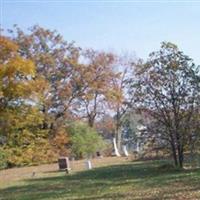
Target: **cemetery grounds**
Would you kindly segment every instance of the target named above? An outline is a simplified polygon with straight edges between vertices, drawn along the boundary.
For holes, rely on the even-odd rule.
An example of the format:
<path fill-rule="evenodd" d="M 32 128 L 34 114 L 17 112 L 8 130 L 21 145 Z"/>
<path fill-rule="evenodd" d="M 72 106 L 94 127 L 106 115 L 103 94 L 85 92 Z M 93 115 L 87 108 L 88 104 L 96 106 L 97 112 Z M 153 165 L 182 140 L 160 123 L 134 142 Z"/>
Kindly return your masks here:
<path fill-rule="evenodd" d="M 116 199 L 131 200 L 138 199 L 156 200 L 165 199 L 190 200 L 200 199 L 200 169 L 185 169 L 181 170 L 159 167 L 164 165 L 170 161 L 159 160 L 149 161 L 135 161 L 131 158 L 119 157 L 106 157 L 108 158 L 96 159 L 92 159 L 93 170 L 85 170 L 85 160 L 74 161 L 70 163 L 72 170 L 69 175 L 64 172 L 59 172 L 57 163 L 45 165 L 10 169 L 0 171 L 0 200 L 66 200 L 91 200 L 95 199 L 102 200 L 111 200 Z"/>

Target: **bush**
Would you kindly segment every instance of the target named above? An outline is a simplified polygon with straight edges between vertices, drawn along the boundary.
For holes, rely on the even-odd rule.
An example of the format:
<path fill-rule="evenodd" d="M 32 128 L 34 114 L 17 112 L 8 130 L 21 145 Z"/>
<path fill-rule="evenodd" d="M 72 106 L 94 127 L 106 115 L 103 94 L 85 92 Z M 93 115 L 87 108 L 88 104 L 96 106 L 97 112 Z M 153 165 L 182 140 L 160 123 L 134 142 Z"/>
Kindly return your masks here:
<path fill-rule="evenodd" d="M 107 141 L 106 140 L 104 148 L 102 152 L 102 155 L 108 157 L 108 156 L 112 156 L 113 154 L 113 144 Z"/>
<path fill-rule="evenodd" d="M 69 152 L 69 148 L 68 146 L 69 142 L 69 138 L 67 133 L 65 129 L 61 127 L 57 129 L 53 138 L 51 138 L 50 143 L 52 146 L 54 153 L 55 153 L 59 156 L 68 156 Z"/>
<path fill-rule="evenodd" d="M 8 168 L 25 166 L 36 165 L 40 164 L 51 163 L 57 160 L 58 154 L 55 152 L 54 151 L 48 140 L 44 139 L 41 138 L 36 141 L 35 142 L 23 147 L 5 147 L 4 151 L 6 154 L 6 165 L 4 165 L 4 168 Z"/>
<path fill-rule="evenodd" d="M 8 157 L 8 153 L 6 152 L 7 151 L 2 148 L 0 148 L 0 169 L 3 169 L 8 167 L 8 159 L 7 161 Z"/>
<path fill-rule="evenodd" d="M 69 128 L 69 132 L 71 136 L 71 145 L 72 153 L 76 158 L 80 158 L 87 157 L 91 156 L 98 151 L 102 151 L 105 146 L 105 143 L 102 138 L 94 129 L 83 123 L 77 122 L 78 123 L 73 123 Z"/>

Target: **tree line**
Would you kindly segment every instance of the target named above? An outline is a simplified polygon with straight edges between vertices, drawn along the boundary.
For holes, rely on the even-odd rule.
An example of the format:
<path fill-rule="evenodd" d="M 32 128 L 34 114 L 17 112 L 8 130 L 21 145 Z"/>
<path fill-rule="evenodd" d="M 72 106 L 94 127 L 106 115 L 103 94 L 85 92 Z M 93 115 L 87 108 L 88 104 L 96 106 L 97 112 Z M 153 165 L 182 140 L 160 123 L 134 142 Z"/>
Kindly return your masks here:
<path fill-rule="evenodd" d="M 0 142 L 2 166 L 10 167 L 36 163 L 51 162 L 57 159 L 58 155 L 69 155 L 75 152 L 81 157 L 86 152 L 96 151 L 102 143 L 103 132 L 109 132 L 111 137 L 116 137 L 118 148 L 121 149 L 123 131 L 126 126 L 125 119 L 130 111 L 135 110 L 140 111 L 141 115 L 145 114 L 148 119 L 143 118 L 143 123 L 147 128 L 147 136 L 155 138 L 158 142 L 163 141 L 164 147 L 170 149 L 176 166 L 183 167 L 184 153 L 190 148 L 195 149 L 199 140 L 199 96 L 200 80 L 199 67 L 193 63 L 192 59 L 179 50 L 177 46 L 168 42 L 163 42 L 159 51 L 151 53 L 146 61 L 128 56 L 117 55 L 113 52 L 97 51 L 93 49 L 83 49 L 72 42 L 68 42 L 56 31 L 52 31 L 35 25 L 25 32 L 19 26 L 15 26 L 5 34 L 1 34 L 0 42 Z M 77 148 L 83 144 L 91 146 L 91 150 L 87 148 Z M 96 140 L 98 145 L 94 146 Z"/>

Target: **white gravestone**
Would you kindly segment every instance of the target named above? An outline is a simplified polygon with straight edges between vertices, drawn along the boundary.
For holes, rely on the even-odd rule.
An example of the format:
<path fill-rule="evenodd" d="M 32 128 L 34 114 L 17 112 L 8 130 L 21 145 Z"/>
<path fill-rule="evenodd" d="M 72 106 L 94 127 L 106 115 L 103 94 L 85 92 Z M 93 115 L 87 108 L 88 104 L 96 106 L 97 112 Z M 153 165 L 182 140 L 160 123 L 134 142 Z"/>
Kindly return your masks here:
<path fill-rule="evenodd" d="M 86 160 L 85 165 L 86 163 L 86 169 L 90 170 L 91 168 L 92 170 L 92 165 L 90 160 Z"/>
<path fill-rule="evenodd" d="M 116 142 L 116 138 L 113 138 L 114 152 L 114 153 L 118 158 L 120 156 L 119 152 L 117 148 Z"/>

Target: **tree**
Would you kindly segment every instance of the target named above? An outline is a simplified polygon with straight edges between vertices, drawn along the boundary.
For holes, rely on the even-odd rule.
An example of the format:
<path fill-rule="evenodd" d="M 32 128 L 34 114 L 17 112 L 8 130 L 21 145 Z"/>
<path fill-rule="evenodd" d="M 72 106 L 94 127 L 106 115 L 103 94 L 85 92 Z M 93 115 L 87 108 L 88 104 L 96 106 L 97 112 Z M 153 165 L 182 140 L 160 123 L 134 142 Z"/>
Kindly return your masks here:
<path fill-rule="evenodd" d="M 161 49 L 159 51 L 151 53 L 146 63 L 139 62 L 136 68 L 136 76 L 133 81 L 132 93 L 135 97 L 135 101 L 138 107 L 146 109 L 153 118 L 157 124 L 156 128 L 160 127 L 161 132 L 157 132 L 157 139 L 164 139 L 170 145 L 174 160 L 175 166 L 183 167 L 184 152 L 189 140 L 193 133 L 193 127 L 194 113 L 199 109 L 198 104 L 199 94 L 199 76 L 198 67 L 193 63 L 192 59 L 187 56 L 181 51 L 179 50 L 177 46 L 171 43 L 162 43 Z"/>
<path fill-rule="evenodd" d="M 0 63 L 0 137 L 4 139 L 1 145 L 10 151 L 16 151 L 11 153 L 10 152 L 11 158 L 10 163 L 16 164 L 20 164 L 23 162 L 19 161 L 13 160 L 14 156 L 19 156 L 21 160 L 25 158 L 21 155 L 27 150 L 47 141 L 47 133 L 40 128 L 43 120 L 43 114 L 39 110 L 37 106 L 39 99 L 40 88 L 39 90 L 38 85 L 39 83 L 42 88 L 42 83 L 46 83 L 44 80 L 35 78 L 35 67 L 32 61 L 21 57 L 18 52 L 18 46 L 6 37 L 2 36 L 0 38 L 0 48 L 1 52 Z M 29 154 L 30 158 L 32 156 Z"/>
<path fill-rule="evenodd" d="M 78 102 L 79 108 L 78 112 L 82 118 L 86 118 L 90 127 L 93 127 L 96 118 L 99 117 L 105 113 L 105 109 L 108 108 L 108 102 L 112 101 L 115 97 L 119 95 L 118 92 L 112 83 L 113 78 L 118 77 L 120 73 L 116 73 L 113 69 L 115 62 L 115 56 L 111 53 L 99 52 L 92 50 L 87 50 L 83 52 L 83 58 L 84 62 L 82 65 L 83 72 L 81 77 L 82 83 L 85 87 L 85 89 L 82 93 L 80 97 Z"/>
<path fill-rule="evenodd" d="M 36 25 L 29 29 L 29 33 L 26 33 L 16 25 L 14 31 L 10 29 L 11 38 L 17 43 L 19 47 L 18 51 L 23 58 L 31 59 L 35 63 L 36 69 L 36 75 L 45 79 L 48 83 L 44 91 L 40 97 L 40 110 L 44 113 L 45 117 L 43 123 L 43 129 L 54 129 L 53 133 L 58 127 L 63 125 L 63 120 L 70 112 L 70 107 L 73 103 L 73 100 L 78 96 L 80 88 L 79 79 L 75 74 L 79 73 L 80 68 L 78 65 L 79 54 L 80 48 L 75 46 L 73 41 L 69 43 L 63 39 L 61 35 L 55 31 L 48 30 Z"/>
<path fill-rule="evenodd" d="M 78 122 L 74 122 L 68 129 L 68 130 L 71 136 L 72 152 L 77 158 L 81 158 L 91 156 L 98 151 L 102 150 L 103 146 L 104 148 L 104 143 L 102 137 L 92 128 L 86 124 Z"/>
<path fill-rule="evenodd" d="M 124 57 L 121 57 L 118 61 L 119 70 L 119 74 L 117 77 L 113 77 L 112 82 L 113 88 L 115 88 L 116 94 L 115 96 L 110 103 L 111 107 L 114 112 L 115 130 L 115 135 L 118 149 L 121 150 L 122 140 L 122 128 L 124 123 L 124 119 L 123 119 L 126 114 L 132 103 L 132 96 L 128 93 L 130 85 L 130 78 L 133 72 L 133 68 L 132 65 L 133 61 Z"/>
<path fill-rule="evenodd" d="M 113 136 L 114 138 L 115 128 L 115 122 L 112 116 L 107 114 L 104 115 L 100 118 L 102 119 L 100 119 L 95 123 L 95 127 L 97 131 L 104 139 L 108 139 L 112 140 Z"/>

